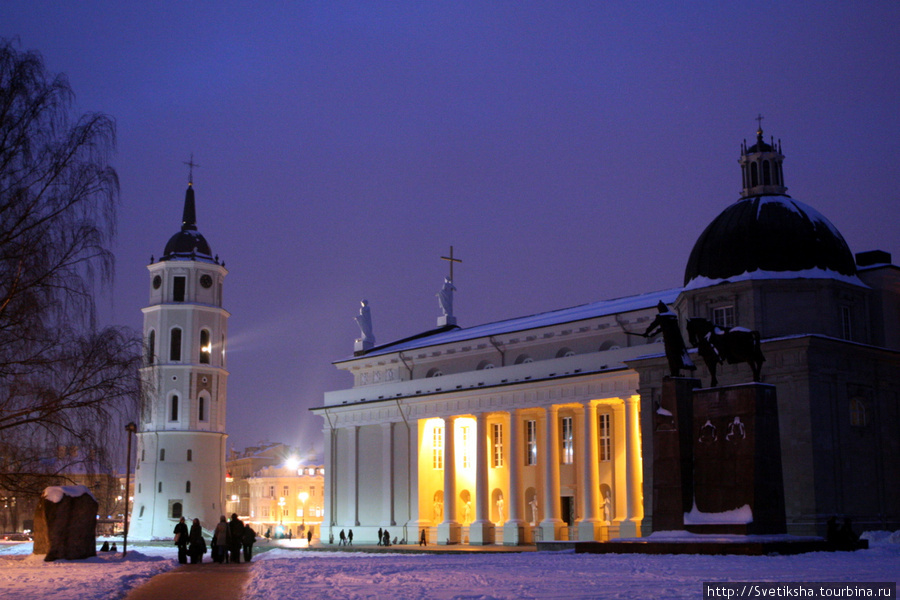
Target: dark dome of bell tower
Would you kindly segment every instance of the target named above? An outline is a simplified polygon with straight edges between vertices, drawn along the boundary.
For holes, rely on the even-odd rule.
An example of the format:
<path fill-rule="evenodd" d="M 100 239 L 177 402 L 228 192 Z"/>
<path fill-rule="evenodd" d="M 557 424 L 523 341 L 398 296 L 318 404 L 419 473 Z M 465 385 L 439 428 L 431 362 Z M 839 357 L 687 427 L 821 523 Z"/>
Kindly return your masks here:
<path fill-rule="evenodd" d="M 211 249 L 204 237 L 198 230 L 196 224 L 196 215 L 194 191 L 190 182 L 186 191 L 181 231 L 172 236 L 165 247 L 161 260 L 196 259 L 213 260 Z"/>

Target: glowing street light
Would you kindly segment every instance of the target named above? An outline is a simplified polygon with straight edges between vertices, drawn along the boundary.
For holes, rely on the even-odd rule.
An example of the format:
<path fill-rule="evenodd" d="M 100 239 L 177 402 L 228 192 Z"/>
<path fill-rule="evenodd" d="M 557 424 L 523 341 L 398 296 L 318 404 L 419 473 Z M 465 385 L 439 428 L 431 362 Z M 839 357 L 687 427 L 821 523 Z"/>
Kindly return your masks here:
<path fill-rule="evenodd" d="M 298 497 L 302 503 L 303 507 L 302 514 L 302 524 L 305 529 L 305 523 L 306 503 L 309 497 L 309 493 L 303 491 L 298 494 Z"/>

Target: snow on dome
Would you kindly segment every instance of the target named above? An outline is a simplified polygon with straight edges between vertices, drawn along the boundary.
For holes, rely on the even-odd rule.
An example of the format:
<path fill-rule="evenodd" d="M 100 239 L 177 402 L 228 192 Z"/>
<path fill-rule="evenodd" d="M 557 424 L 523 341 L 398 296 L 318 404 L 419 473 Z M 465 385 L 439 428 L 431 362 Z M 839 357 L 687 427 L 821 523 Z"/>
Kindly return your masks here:
<path fill-rule="evenodd" d="M 700 287 L 699 281 L 719 282 L 758 273 L 767 279 L 767 274 L 801 273 L 818 273 L 820 277 L 834 274 L 853 279 L 857 283 L 855 261 L 847 243 L 832 223 L 812 207 L 784 195 L 766 195 L 744 198 L 725 209 L 701 234 L 692 251 L 685 271 L 684 284 L 688 287 Z"/>
<path fill-rule="evenodd" d="M 95 497 L 85 485 L 76 485 L 74 486 L 53 486 L 45 488 L 42 494 L 42 497 L 53 503 L 57 503 L 61 501 L 64 496 L 77 497 L 87 494 L 93 498 Z"/>

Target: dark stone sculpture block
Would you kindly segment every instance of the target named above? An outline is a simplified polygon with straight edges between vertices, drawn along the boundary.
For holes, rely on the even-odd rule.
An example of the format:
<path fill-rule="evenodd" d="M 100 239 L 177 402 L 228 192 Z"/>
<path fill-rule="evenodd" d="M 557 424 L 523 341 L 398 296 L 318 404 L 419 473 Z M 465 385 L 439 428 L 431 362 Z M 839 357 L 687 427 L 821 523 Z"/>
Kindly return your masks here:
<path fill-rule="evenodd" d="M 53 561 L 59 559 L 76 560 L 96 556 L 96 527 L 98 503 L 84 486 L 48 487 L 35 508 L 34 533 L 34 554 L 46 554 L 45 561 Z"/>

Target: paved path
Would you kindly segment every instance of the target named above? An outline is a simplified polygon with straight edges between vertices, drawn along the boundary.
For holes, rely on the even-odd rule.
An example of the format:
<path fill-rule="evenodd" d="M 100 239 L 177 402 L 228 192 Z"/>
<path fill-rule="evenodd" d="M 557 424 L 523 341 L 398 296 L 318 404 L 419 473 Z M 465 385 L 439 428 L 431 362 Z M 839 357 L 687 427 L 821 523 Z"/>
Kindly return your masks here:
<path fill-rule="evenodd" d="M 219 564 L 207 562 L 195 565 L 184 565 L 170 571 L 152 577 L 148 582 L 133 590 L 127 595 L 125 600 L 240 600 L 243 596 L 243 589 L 249 578 L 252 563 L 228 564 Z"/>

